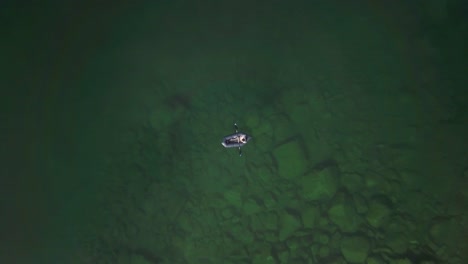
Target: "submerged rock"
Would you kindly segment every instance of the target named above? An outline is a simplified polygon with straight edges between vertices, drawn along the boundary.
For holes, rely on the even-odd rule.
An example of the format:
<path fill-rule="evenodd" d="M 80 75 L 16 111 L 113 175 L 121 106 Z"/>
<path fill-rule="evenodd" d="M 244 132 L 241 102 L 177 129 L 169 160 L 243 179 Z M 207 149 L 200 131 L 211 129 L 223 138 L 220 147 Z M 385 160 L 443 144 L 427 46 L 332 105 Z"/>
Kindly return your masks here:
<path fill-rule="evenodd" d="M 298 182 L 302 189 L 301 192 L 301 196 L 307 200 L 312 201 L 328 200 L 332 198 L 335 194 L 338 188 L 337 171 L 333 168 L 326 168 L 320 171 L 310 173 L 301 178 Z"/>
<path fill-rule="evenodd" d="M 357 213 L 354 207 L 353 201 L 348 195 L 344 194 L 340 194 L 334 201 L 332 205 L 328 211 L 328 215 L 331 221 L 343 232 L 347 233 L 351 233 L 356 232 L 361 225 L 364 221 L 362 217 Z"/>
<path fill-rule="evenodd" d="M 291 141 L 280 146 L 274 150 L 273 155 L 275 159 L 278 166 L 278 173 L 280 177 L 288 179 L 292 179 L 297 177 L 301 175 L 305 172 L 307 162 L 304 154 L 298 142 L 296 141 Z"/>
<path fill-rule="evenodd" d="M 374 197 L 370 199 L 369 204 L 368 213 L 367 211 L 366 218 L 367 220 L 370 225 L 375 228 L 379 228 L 387 223 L 391 214 L 391 204 L 390 200 L 383 196 L 378 196 L 380 197 Z"/>
<path fill-rule="evenodd" d="M 359 236 L 351 236 L 347 237 L 343 237 L 341 241 L 340 250 L 346 260 L 351 263 L 364 263 L 367 258 L 370 248 L 370 244 L 367 238 Z"/>
<path fill-rule="evenodd" d="M 291 236 L 298 230 L 301 228 L 301 223 L 299 219 L 294 215 L 286 211 L 284 211 L 280 216 L 280 222 L 279 239 L 282 241 Z"/>
<path fill-rule="evenodd" d="M 316 227 L 320 218 L 320 211 L 318 207 L 319 206 L 308 206 L 308 207 L 304 209 L 301 213 L 302 221 L 305 228 L 309 228 L 311 229 Z"/>

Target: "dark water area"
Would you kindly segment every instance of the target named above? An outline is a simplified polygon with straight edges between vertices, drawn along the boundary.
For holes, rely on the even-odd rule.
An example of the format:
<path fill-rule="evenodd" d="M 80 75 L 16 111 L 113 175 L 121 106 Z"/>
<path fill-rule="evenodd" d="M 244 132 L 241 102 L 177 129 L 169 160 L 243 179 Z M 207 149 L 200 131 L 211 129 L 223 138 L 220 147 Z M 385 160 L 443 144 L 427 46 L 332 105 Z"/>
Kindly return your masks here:
<path fill-rule="evenodd" d="M 0 263 L 131 263 L 135 264 L 178 263 L 463 263 L 467 262 L 468 145 L 467 4 L 462 1 L 273 1 L 173 1 L 74 1 L 67 3 L 29 3 L 0 2 L 0 104 L 2 129 L 0 223 Z M 235 132 L 234 125 L 253 138 L 242 147 L 242 157 L 236 148 L 223 148 L 222 137 Z"/>

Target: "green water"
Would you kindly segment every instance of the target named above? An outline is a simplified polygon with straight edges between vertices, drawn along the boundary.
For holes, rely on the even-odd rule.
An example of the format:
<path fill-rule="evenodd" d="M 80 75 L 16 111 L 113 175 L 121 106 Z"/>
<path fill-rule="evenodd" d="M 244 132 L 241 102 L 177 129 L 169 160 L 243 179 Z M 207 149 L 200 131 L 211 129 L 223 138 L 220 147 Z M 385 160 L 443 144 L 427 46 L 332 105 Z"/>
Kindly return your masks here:
<path fill-rule="evenodd" d="M 205 263 L 466 263 L 468 153 L 466 49 L 468 25 L 461 0 L 422 2 L 418 4 L 328 1 L 178 1 L 140 1 L 140 3 L 82 1 L 67 5 L 50 3 L 24 5 L 7 2 L 0 3 L 0 69 L 2 141 L 0 263 Z M 241 130 L 253 136 L 239 158 L 237 149 L 223 149 L 220 138 L 234 132 L 235 121 Z"/>

